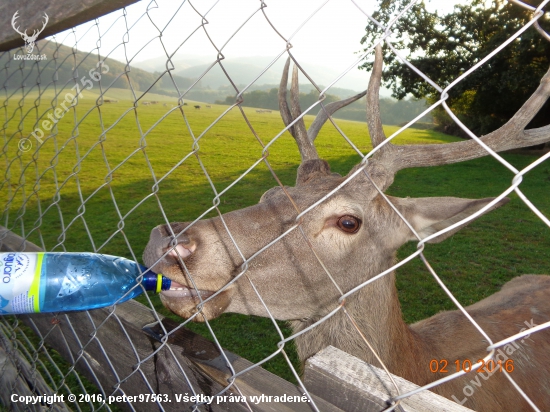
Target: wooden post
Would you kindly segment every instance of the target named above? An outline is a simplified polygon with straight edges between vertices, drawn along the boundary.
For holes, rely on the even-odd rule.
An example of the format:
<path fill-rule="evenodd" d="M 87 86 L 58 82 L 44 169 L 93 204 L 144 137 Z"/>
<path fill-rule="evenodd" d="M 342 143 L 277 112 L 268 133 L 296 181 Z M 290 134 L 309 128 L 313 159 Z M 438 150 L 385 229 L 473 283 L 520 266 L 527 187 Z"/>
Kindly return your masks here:
<path fill-rule="evenodd" d="M 71 28 L 137 2 L 139 0 L 89 0 L 85 1 L 57 0 L 48 0 L 38 2 L 34 0 L 5 0 L 0 3 L 0 51 L 5 51 L 25 45 L 22 37 L 12 27 L 12 17 L 18 11 L 18 17 L 16 27 L 20 26 L 20 31 L 32 34 L 34 29 L 41 29 L 45 12 L 48 16 L 49 20 L 46 26 L 37 39 L 38 40 Z"/>
<path fill-rule="evenodd" d="M 19 401 L 19 396 L 16 402 L 12 402 L 12 395 L 29 396 L 46 395 L 50 397 L 56 393 L 47 385 L 42 377 L 19 352 L 16 348 L 15 348 L 3 337 L 0 349 L 0 400 L 3 405 L 10 405 L 10 411 L 21 411 L 44 412 L 44 407 L 40 404 L 28 404 Z M 50 406 L 52 412 L 68 412 L 70 411 L 63 402 L 52 402 Z M 6 346 L 9 350 L 4 350 Z"/>
<path fill-rule="evenodd" d="M 149 395 L 153 393 L 160 394 L 167 402 L 152 402 L 140 401 L 115 403 L 124 409 L 131 410 L 130 405 L 137 411 L 148 411 L 156 409 L 161 405 L 166 411 L 178 411 L 190 406 L 194 402 L 177 402 L 176 395 L 199 393 L 214 394 L 222 390 L 223 386 L 203 375 L 202 371 L 185 357 L 182 349 L 171 345 L 163 345 L 159 342 L 150 338 L 142 331 L 143 327 L 158 320 L 153 311 L 134 301 L 128 301 L 113 308 L 63 314 L 58 315 L 45 313 L 22 317 L 25 323 L 43 337 L 46 345 L 53 348 L 80 373 L 97 386 L 103 397 L 124 395 L 129 396 Z M 226 409 L 215 405 L 211 409 L 215 411 Z M 235 405 L 235 411 L 246 410 L 239 405 Z"/>
<path fill-rule="evenodd" d="M 394 392 L 394 386 L 386 372 L 344 352 L 334 347 L 329 346 L 318 353 L 306 362 L 304 381 L 307 388 L 313 393 L 325 399 L 330 399 L 335 406 L 343 408 L 348 412 L 378 412 L 390 406 L 387 402 Z M 423 391 L 401 402 L 399 411 L 408 412 L 474 412 L 470 409 L 462 406 L 430 391 Z M 402 393 L 416 389 L 418 386 L 400 377 L 392 375 Z"/>

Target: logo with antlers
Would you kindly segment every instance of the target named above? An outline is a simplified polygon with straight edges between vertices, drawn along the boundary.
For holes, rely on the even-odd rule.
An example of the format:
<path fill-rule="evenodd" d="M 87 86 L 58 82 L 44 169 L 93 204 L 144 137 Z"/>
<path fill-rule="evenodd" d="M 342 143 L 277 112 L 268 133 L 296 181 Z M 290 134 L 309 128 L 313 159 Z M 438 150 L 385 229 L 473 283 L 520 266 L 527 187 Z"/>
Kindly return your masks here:
<path fill-rule="evenodd" d="M 44 20 L 42 28 L 39 30 L 34 30 L 32 35 L 30 37 L 27 33 L 26 29 L 24 33 L 19 30 L 19 26 L 16 27 L 16 21 L 18 17 L 18 11 L 16 11 L 12 18 L 12 26 L 17 33 L 21 35 L 22 38 L 25 42 L 25 47 L 28 54 L 32 53 L 35 45 L 35 42 L 39 34 L 43 31 L 47 24 L 49 20 L 48 14 L 44 13 Z"/>

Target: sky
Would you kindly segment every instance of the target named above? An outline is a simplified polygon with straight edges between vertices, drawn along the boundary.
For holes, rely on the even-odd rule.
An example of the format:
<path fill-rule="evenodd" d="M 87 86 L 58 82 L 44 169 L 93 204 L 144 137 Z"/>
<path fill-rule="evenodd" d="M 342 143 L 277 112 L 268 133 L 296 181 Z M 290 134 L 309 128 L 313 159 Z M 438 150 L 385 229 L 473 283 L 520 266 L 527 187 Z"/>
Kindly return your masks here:
<path fill-rule="evenodd" d="M 362 48 L 360 41 L 368 21 L 367 14 L 374 11 L 378 0 L 264 0 L 267 7 L 260 11 L 261 0 L 198 0 L 192 1 L 158 0 L 151 2 L 143 0 L 126 8 L 126 16 L 120 10 L 99 19 L 99 23 L 90 22 L 77 27 L 74 32 L 65 32 L 56 36 L 56 40 L 72 46 L 76 38 L 79 50 L 88 51 L 100 46 L 100 53 L 119 60 L 134 63 L 154 58 L 166 62 L 166 56 L 177 51 L 177 56 L 188 57 L 203 56 L 205 61 L 215 61 L 217 54 L 216 47 L 228 58 L 267 56 L 275 59 L 285 51 L 287 39 L 292 45 L 291 52 L 301 64 L 328 66 L 336 73 L 344 73 L 349 67 L 353 68 L 345 75 L 365 79 L 365 73 L 356 69 Z M 429 9 L 445 13 L 450 12 L 458 0 L 432 0 L 426 2 Z M 207 23 L 201 28 L 203 17 Z M 99 32 L 101 39 L 98 43 Z"/>

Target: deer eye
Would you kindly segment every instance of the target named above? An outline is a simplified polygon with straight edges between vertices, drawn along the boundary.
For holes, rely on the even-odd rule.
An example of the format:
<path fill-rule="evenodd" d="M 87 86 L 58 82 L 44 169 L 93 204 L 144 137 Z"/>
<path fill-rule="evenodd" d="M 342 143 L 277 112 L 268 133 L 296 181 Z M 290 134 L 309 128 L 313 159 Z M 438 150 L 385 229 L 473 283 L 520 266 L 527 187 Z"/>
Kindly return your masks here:
<path fill-rule="evenodd" d="M 359 229 L 361 225 L 361 220 L 353 216 L 349 215 L 345 215 L 341 217 L 340 217 L 337 222 L 337 226 L 343 231 L 347 233 L 356 233 Z"/>

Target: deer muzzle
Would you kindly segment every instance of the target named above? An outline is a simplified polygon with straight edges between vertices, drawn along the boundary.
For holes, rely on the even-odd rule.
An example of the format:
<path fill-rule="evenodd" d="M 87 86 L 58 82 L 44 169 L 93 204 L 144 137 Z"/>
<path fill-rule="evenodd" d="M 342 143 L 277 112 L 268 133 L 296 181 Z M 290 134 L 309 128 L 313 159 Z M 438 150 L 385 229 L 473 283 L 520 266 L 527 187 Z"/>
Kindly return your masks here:
<path fill-rule="evenodd" d="M 192 318 L 197 321 L 201 321 L 219 316 L 227 307 L 231 299 L 232 291 L 227 289 L 213 297 L 223 284 L 214 284 L 210 275 L 193 273 L 192 269 L 197 260 L 205 259 L 206 252 L 198 246 L 200 233 L 187 234 L 187 232 L 181 233 L 189 225 L 185 223 L 174 223 L 169 226 L 160 224 L 151 231 L 150 239 L 144 252 L 144 263 L 152 270 L 157 273 L 161 273 L 172 280 L 170 290 L 160 292 L 162 304 L 176 314 L 184 318 Z"/>

